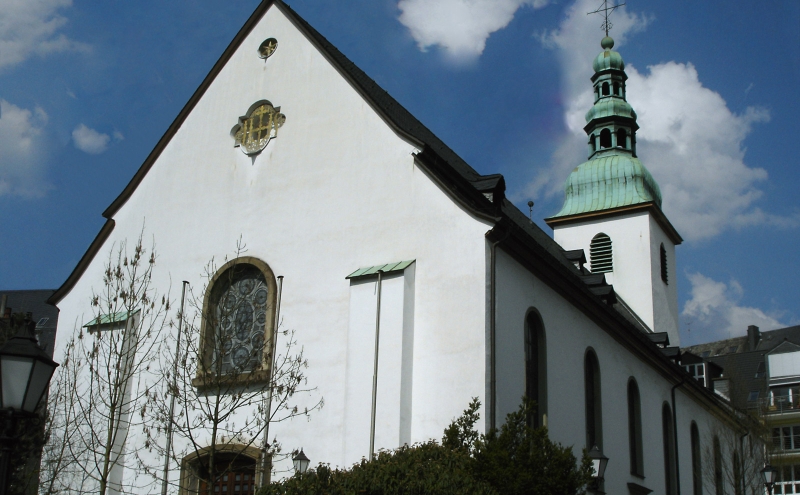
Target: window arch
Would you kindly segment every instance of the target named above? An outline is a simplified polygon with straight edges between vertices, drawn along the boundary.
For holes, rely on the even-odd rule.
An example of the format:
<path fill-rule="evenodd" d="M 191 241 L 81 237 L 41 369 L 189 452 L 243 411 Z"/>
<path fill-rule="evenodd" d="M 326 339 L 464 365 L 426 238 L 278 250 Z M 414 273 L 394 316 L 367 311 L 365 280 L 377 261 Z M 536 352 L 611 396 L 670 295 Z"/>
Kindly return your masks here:
<path fill-rule="evenodd" d="M 596 138 L 594 134 L 590 134 L 589 137 L 589 143 L 591 152 L 596 152 L 597 148 Z"/>
<path fill-rule="evenodd" d="M 600 148 L 611 148 L 612 144 L 611 139 L 611 131 L 608 129 L 602 129 L 600 133 Z"/>
<path fill-rule="evenodd" d="M 674 434 L 671 409 L 668 403 L 664 402 L 662 408 L 662 422 L 663 444 L 664 457 L 665 479 L 665 493 L 668 495 L 673 495 L 677 494 L 677 479 L 676 474 L 675 451 Z"/>
<path fill-rule="evenodd" d="M 609 236 L 604 233 L 598 233 L 592 240 L 590 244 L 590 251 L 591 269 L 592 273 L 604 273 L 613 271 L 612 242 Z"/>
<path fill-rule="evenodd" d="M 617 146 L 620 147 L 628 149 L 627 142 L 627 130 L 623 128 L 621 128 L 617 130 Z"/>
<path fill-rule="evenodd" d="M 667 257 L 667 253 L 665 247 L 662 242 L 660 245 L 660 266 L 661 278 L 664 283 L 668 285 L 668 274 Z"/>
<path fill-rule="evenodd" d="M 203 357 L 202 364 L 198 368 L 198 378 L 202 380 L 207 375 L 254 376 L 249 373 L 265 370 L 265 343 L 270 341 L 274 323 L 276 292 L 275 277 L 267 264 L 255 258 L 246 257 L 232 260 L 220 268 L 212 279 L 205 296 L 201 334 Z"/>
<path fill-rule="evenodd" d="M 605 81 L 602 85 L 602 95 L 605 96 L 609 96 L 610 92 L 609 91 L 609 84 L 606 82 Z"/>
<path fill-rule="evenodd" d="M 642 431 L 641 422 L 641 412 L 640 397 L 638 385 L 635 379 L 631 377 L 628 382 L 628 425 L 629 437 L 630 473 L 644 478 L 643 459 Z"/>
<path fill-rule="evenodd" d="M 620 86 L 619 82 L 614 82 L 613 85 L 613 94 L 615 95 L 619 95 L 620 93 Z"/>
<path fill-rule="evenodd" d="M 602 425 L 602 412 L 601 385 L 599 363 L 596 354 L 590 347 L 586 352 L 584 361 L 585 383 L 585 405 L 586 427 L 586 445 L 588 450 L 596 446 L 602 451 L 603 446 Z"/>
<path fill-rule="evenodd" d="M 181 463 L 180 488 L 179 493 L 186 494 L 190 493 L 202 495 L 225 494 L 254 495 L 261 475 L 262 457 L 262 451 L 255 447 L 236 444 L 224 444 L 214 447 L 214 474 L 209 473 L 210 460 L 212 451 L 211 447 L 203 448 L 185 457 Z"/>
<path fill-rule="evenodd" d="M 692 469 L 693 491 L 693 495 L 703 495 L 702 480 L 702 465 L 700 439 L 699 431 L 696 423 L 692 421 L 690 430 L 691 438 L 691 455 Z"/>
<path fill-rule="evenodd" d="M 526 316 L 525 335 L 525 350 L 526 396 L 536 402 L 536 411 L 529 420 L 529 424 L 534 427 L 546 426 L 547 416 L 547 366 L 546 343 L 544 327 L 540 316 L 536 310 L 532 308 Z"/>

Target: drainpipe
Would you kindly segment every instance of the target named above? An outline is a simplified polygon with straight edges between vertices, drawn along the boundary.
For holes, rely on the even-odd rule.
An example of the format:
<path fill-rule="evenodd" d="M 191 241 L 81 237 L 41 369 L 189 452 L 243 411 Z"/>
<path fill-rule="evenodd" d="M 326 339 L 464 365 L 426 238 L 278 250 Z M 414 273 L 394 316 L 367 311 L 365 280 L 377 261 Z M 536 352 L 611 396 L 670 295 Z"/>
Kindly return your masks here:
<path fill-rule="evenodd" d="M 265 486 L 267 477 L 268 469 L 271 469 L 271 463 L 267 463 L 267 453 L 269 446 L 269 429 L 271 417 L 271 410 L 273 391 L 275 385 L 272 381 L 274 374 L 275 357 L 277 346 L 277 340 L 279 325 L 280 309 L 282 293 L 283 275 L 277 277 L 278 287 L 276 309 L 275 319 L 273 323 L 273 329 L 271 342 L 270 359 L 270 366 L 269 371 L 270 375 L 268 387 L 268 395 L 266 407 L 266 411 L 262 450 L 261 469 L 261 487 Z"/>
<path fill-rule="evenodd" d="M 490 388 L 489 409 L 490 429 L 496 429 L 496 247 L 508 238 L 510 231 L 507 231 L 505 236 L 491 244 L 490 249 L 490 364 Z"/>
<path fill-rule="evenodd" d="M 681 495 L 680 470 L 679 472 L 678 440 L 677 419 L 676 400 L 675 390 L 685 384 L 685 378 L 682 378 L 679 383 L 672 387 L 671 391 L 672 409 L 673 432 L 675 448 L 673 453 L 674 457 L 676 476 L 676 495 Z"/>
<path fill-rule="evenodd" d="M 376 410 L 377 386 L 379 347 L 380 318 L 382 279 L 383 270 L 378 270 L 377 295 L 376 321 L 375 340 L 374 363 L 372 394 L 372 406 L 370 432 L 370 453 L 369 457 L 370 461 L 374 459 L 374 448 L 375 432 Z"/>
<path fill-rule="evenodd" d="M 167 428 L 165 454 L 161 494 L 166 495 L 167 493 L 170 454 L 172 446 L 173 427 L 173 423 L 177 386 L 178 363 L 180 359 L 180 342 L 182 330 L 182 323 L 184 319 L 184 312 L 186 289 L 189 284 L 188 280 L 182 282 L 182 293 L 180 311 L 180 318 L 178 324 L 178 330 L 175 354 L 175 361 L 173 371 L 173 389 L 171 393 L 169 413 L 169 421 Z"/>

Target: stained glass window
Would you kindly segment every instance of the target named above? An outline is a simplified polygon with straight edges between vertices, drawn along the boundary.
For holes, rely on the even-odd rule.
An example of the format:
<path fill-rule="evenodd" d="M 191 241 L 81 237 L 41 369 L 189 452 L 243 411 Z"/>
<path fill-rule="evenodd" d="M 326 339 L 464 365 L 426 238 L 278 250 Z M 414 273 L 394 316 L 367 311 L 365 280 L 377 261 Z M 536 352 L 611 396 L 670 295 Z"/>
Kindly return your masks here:
<path fill-rule="evenodd" d="M 208 335 L 207 345 L 211 344 L 212 371 L 224 374 L 246 372 L 260 368 L 263 360 L 263 349 L 268 306 L 268 287 L 263 273 L 251 264 L 239 264 L 228 269 L 218 278 L 212 290 L 210 324 L 213 335 Z"/>

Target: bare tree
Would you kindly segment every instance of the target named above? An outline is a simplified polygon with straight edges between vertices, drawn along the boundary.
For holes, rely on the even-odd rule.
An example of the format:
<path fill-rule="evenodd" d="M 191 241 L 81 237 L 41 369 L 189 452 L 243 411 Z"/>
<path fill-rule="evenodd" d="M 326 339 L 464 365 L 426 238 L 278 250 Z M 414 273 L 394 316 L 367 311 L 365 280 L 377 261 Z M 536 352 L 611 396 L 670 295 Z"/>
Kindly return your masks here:
<path fill-rule="evenodd" d="M 101 289 L 94 292 L 90 304 L 94 319 L 84 325 L 78 324 L 73 336 L 66 344 L 65 357 L 56 377 L 50 398 L 51 416 L 43 464 L 42 493 L 70 492 L 77 493 L 91 492 L 103 495 L 109 492 L 120 492 L 132 487 L 123 486 L 123 471 L 138 447 L 127 442 L 135 417 L 133 413 L 143 405 L 150 389 L 159 382 L 158 374 L 148 372 L 159 351 L 162 330 L 166 324 L 170 308 L 169 293 L 160 295 L 153 284 L 153 270 L 156 263 L 155 251 L 144 249 L 141 234 L 132 251 L 128 252 L 126 242 L 111 250 L 104 271 Z"/>
<path fill-rule="evenodd" d="M 234 257 L 220 269 L 212 259 L 205 268 L 206 283 L 199 293 L 189 290 L 187 310 L 180 314 L 161 355 L 160 366 L 166 378 L 149 396 L 142 423 L 148 448 L 174 467 L 182 467 L 190 493 L 208 490 L 244 462 L 255 463 L 251 453 L 260 451 L 261 460 L 270 459 L 281 450 L 276 440 L 269 447 L 264 436 L 269 424 L 308 414 L 322 405 L 322 399 L 312 400 L 313 406 L 300 408 L 296 396 L 315 390 L 307 386 L 305 371 L 308 365 L 293 331 L 278 331 L 276 297 L 267 297 L 267 283 L 262 274 L 242 258 L 245 249 L 240 240 Z M 167 485 L 176 486 L 182 481 L 176 476 L 150 469 L 144 461 L 141 466 L 157 479 L 161 479 L 164 493 Z M 278 337 L 281 342 L 281 352 L 275 352 Z"/>
<path fill-rule="evenodd" d="M 713 430 L 707 432 L 703 439 L 701 471 L 706 493 L 732 493 L 736 495 L 752 495 L 764 493 L 761 471 L 765 464 L 765 429 L 760 419 L 748 414 L 739 413 L 743 429 L 725 428 L 718 424 Z"/>

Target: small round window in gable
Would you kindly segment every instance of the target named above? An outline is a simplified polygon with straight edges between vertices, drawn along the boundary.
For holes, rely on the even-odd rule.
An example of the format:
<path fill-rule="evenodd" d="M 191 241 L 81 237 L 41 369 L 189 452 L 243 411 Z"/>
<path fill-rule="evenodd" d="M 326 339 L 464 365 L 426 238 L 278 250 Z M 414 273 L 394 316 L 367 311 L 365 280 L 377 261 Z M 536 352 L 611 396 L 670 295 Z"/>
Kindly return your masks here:
<path fill-rule="evenodd" d="M 263 59 L 267 59 L 276 51 L 278 44 L 277 40 L 274 38 L 270 38 L 261 43 L 258 49 L 259 57 Z"/>

